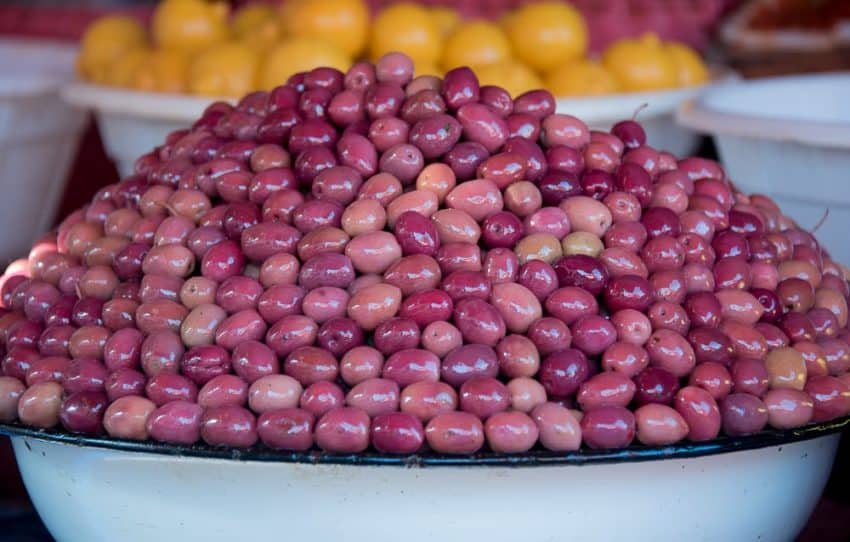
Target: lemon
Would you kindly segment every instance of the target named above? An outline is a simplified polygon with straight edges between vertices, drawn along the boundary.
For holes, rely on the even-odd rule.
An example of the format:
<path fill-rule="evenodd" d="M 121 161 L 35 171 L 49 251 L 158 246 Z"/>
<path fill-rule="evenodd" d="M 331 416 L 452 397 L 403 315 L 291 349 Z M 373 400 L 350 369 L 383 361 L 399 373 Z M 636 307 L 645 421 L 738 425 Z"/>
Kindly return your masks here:
<path fill-rule="evenodd" d="M 475 68 L 480 66 L 504 61 L 509 59 L 511 55 L 509 42 L 505 34 L 497 24 L 487 21 L 475 21 L 460 24 L 448 38 L 445 44 L 442 64 L 447 70 L 460 66 L 469 66 Z"/>
<path fill-rule="evenodd" d="M 220 2 L 209 3 L 202 0 L 164 0 L 159 3 L 154 12 L 151 27 L 154 42 L 158 47 L 190 51 L 196 51 L 215 43 L 225 41 L 229 35 L 227 23 L 228 8 L 226 3 Z"/>
<path fill-rule="evenodd" d="M 430 14 L 440 33 L 445 38 L 453 32 L 460 22 L 460 14 L 454 9 L 447 6 L 434 6 L 430 8 Z"/>
<path fill-rule="evenodd" d="M 204 51 L 191 63 L 188 80 L 189 89 L 192 93 L 210 96 L 228 96 L 239 97 L 257 88 L 256 84 L 259 67 L 259 54 L 243 43 L 233 42 L 214 46 Z"/>
<path fill-rule="evenodd" d="M 133 75 L 131 81 L 131 86 L 136 90 L 175 93 L 183 93 L 186 89 L 186 79 L 188 68 L 188 59 L 186 54 L 180 51 L 160 49 L 152 51 L 144 60 Z"/>
<path fill-rule="evenodd" d="M 441 35 L 436 23 L 432 20 L 429 12 L 424 8 L 412 3 L 398 3 L 390 6 L 381 11 L 373 22 L 370 46 L 370 54 L 373 60 L 377 60 L 388 52 L 398 51 L 407 54 L 417 63 L 436 65 L 441 56 Z"/>
<path fill-rule="evenodd" d="M 526 4 L 504 20 L 515 56 L 535 70 L 548 71 L 567 61 L 585 57 L 588 44 L 588 37 L 585 22 L 579 11 L 565 3 L 551 0 L 542 2 Z"/>
<path fill-rule="evenodd" d="M 480 85 L 497 85 L 502 87 L 515 97 L 527 91 L 536 89 L 543 88 L 542 82 L 535 72 L 526 65 L 514 60 L 509 60 L 501 62 L 482 66 L 476 71 Z"/>
<path fill-rule="evenodd" d="M 131 17 L 119 15 L 100 17 L 86 29 L 81 42 L 80 53 L 77 59 L 77 70 L 83 78 L 97 82 L 105 82 L 109 76 L 108 69 L 116 60 L 131 50 L 144 46 L 147 40 L 145 31 L 141 24 Z"/>
<path fill-rule="evenodd" d="M 131 87 L 135 76 L 137 72 L 139 72 L 151 53 L 150 49 L 143 47 L 139 47 L 128 51 L 115 60 L 109 67 L 106 79 L 104 83 L 111 86 L 122 87 Z"/>
<path fill-rule="evenodd" d="M 282 32 L 274 7 L 264 4 L 249 4 L 236 12 L 231 23 L 231 31 L 234 37 L 250 47 L 259 50 L 265 50 L 281 39 Z"/>
<path fill-rule="evenodd" d="M 706 83 L 709 79 L 709 72 L 698 53 L 686 45 L 678 43 L 667 43 L 664 48 L 672 59 L 676 67 L 678 86 L 693 86 Z"/>
<path fill-rule="evenodd" d="M 444 74 L 444 70 L 439 69 L 437 66 L 433 65 L 420 63 L 421 64 L 415 64 L 414 69 L 414 76 L 427 75 L 441 76 Z"/>
<path fill-rule="evenodd" d="M 622 39 L 609 46 L 603 54 L 603 62 L 605 66 L 616 78 L 621 88 L 625 91 L 649 91 L 675 87 L 678 81 L 678 74 L 675 62 L 662 45 L 659 39 L 653 34 L 645 34 L 637 39 Z"/>
<path fill-rule="evenodd" d="M 296 73 L 323 66 L 336 68 L 344 71 L 349 67 L 350 61 L 349 57 L 328 43 L 306 38 L 291 38 L 273 47 L 268 53 L 261 69 L 260 86 L 265 89 L 270 89 L 285 83 L 290 76 Z"/>
<path fill-rule="evenodd" d="M 618 86 L 615 77 L 600 63 L 590 60 L 580 60 L 561 65 L 548 73 L 545 79 L 546 88 L 556 96 L 593 96 L 614 93 L 618 91 Z"/>
<path fill-rule="evenodd" d="M 358 56 L 363 51 L 367 41 L 369 26 L 369 12 L 364 0 L 296 0 L 295 2 L 285 2 L 281 12 L 281 21 L 286 35 L 299 38 L 308 38 L 326 42 L 350 57 Z"/>

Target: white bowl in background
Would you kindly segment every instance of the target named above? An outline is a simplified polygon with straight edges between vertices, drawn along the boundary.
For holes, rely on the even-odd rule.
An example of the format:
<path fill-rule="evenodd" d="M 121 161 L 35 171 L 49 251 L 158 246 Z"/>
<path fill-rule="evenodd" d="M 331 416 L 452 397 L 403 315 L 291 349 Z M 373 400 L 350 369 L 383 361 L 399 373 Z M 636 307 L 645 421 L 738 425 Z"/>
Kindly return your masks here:
<path fill-rule="evenodd" d="M 483 535 L 491 542 L 641 541 L 676 540 L 699 541 L 738 540 L 792 541 L 807 521 L 828 479 L 842 428 L 850 422 L 846 418 L 829 424 L 702 443 L 685 443 L 663 448 L 634 447 L 617 451 L 585 451 L 560 454 L 537 452 L 521 456 L 427 456 L 397 457 L 374 454 L 332 456 L 313 451 L 302 454 L 274 452 L 260 446 L 244 451 L 199 446 L 183 447 L 86 437 L 0 425 L 0 432 L 10 434 L 24 482 L 43 521 L 59 542 L 227 541 L 272 539 L 362 542 L 465 542 Z"/>
<path fill-rule="evenodd" d="M 25 254 L 35 239 L 52 225 L 85 121 L 85 113 L 68 105 L 59 98 L 60 88 L 74 77 L 75 48 L 58 43 L 17 39 L 0 39 L 0 164 L 0 263 Z"/>
<path fill-rule="evenodd" d="M 810 229 L 818 223 L 828 208 L 829 216 L 816 234 L 835 259 L 850 264 L 850 244 L 847 240 L 847 231 L 850 226 L 850 101 L 850 73 L 839 73 L 771 78 L 748 81 L 733 85 L 720 85 L 706 90 L 701 96 L 682 105 L 677 114 L 677 120 L 683 127 L 714 135 L 720 157 L 730 178 L 742 191 L 769 194 L 802 228 Z"/>
<path fill-rule="evenodd" d="M 189 127 L 200 117 L 204 110 L 215 98 L 175 94 L 144 92 L 76 82 L 67 86 L 62 93 L 64 99 L 70 104 L 93 111 L 99 127 L 106 152 L 116 165 L 120 175 L 124 177 L 132 173 L 135 160 L 163 143 L 167 135 L 173 131 Z"/>

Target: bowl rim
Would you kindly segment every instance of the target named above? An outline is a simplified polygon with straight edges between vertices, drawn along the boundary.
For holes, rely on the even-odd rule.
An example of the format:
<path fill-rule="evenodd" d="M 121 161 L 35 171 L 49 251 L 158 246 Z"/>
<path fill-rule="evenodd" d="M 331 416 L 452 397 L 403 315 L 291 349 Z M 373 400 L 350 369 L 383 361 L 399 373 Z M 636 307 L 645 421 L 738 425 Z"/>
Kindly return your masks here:
<path fill-rule="evenodd" d="M 737 84 L 723 84 L 710 87 L 703 92 L 680 103 L 675 112 L 675 119 L 678 124 L 696 131 L 721 136 L 725 135 L 760 139 L 839 149 L 850 149 L 850 126 L 846 123 L 811 120 L 801 120 L 790 118 L 773 118 L 757 114 L 737 113 L 716 109 L 707 103 L 707 99 L 714 95 L 733 92 L 743 87 L 756 88 L 766 88 L 796 83 L 839 78 L 844 79 L 850 77 L 850 70 L 817 74 L 769 77 Z"/>
<path fill-rule="evenodd" d="M 659 460 L 696 458 L 726 453 L 774 447 L 836 434 L 850 426 L 850 415 L 838 419 L 788 430 L 769 429 L 753 435 L 738 437 L 723 437 L 703 442 L 685 442 L 667 446 L 654 446 L 632 445 L 625 449 L 611 450 L 593 450 L 583 449 L 571 452 L 553 452 L 545 450 L 535 450 L 522 454 L 501 454 L 486 452 L 468 455 L 426 454 L 398 455 L 371 452 L 356 454 L 337 454 L 314 450 L 303 452 L 289 452 L 272 450 L 259 443 L 248 449 L 215 447 L 204 444 L 187 445 L 175 445 L 149 441 L 135 441 L 111 438 L 104 436 L 84 436 L 56 430 L 43 430 L 15 424 L 0 424 L 0 435 L 35 439 L 53 443 L 126 452 L 146 453 L 166 456 L 251 462 L 367 466 L 426 467 L 533 467 L 630 463 Z"/>

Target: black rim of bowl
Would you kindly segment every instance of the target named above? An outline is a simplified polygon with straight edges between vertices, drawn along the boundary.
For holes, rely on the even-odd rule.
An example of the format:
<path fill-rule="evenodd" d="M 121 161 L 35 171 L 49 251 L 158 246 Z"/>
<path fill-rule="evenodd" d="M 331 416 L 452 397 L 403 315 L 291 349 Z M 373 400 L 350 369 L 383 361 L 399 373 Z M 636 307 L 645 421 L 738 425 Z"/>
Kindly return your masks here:
<path fill-rule="evenodd" d="M 421 467 L 455 466 L 472 467 L 522 467 L 619 463 L 690 458 L 777 446 L 808 440 L 841 432 L 850 425 L 850 415 L 839 419 L 789 430 L 768 430 L 752 435 L 740 437 L 724 437 L 705 442 L 685 442 L 667 446 L 652 447 L 636 445 L 616 450 L 582 450 L 564 453 L 535 449 L 523 454 L 510 455 L 485 452 L 469 455 L 451 455 L 428 453 L 409 455 L 395 455 L 371 452 L 356 454 L 335 454 L 314 450 L 303 452 L 275 451 L 260 444 L 248 449 L 233 449 L 199 444 L 188 446 L 166 444 L 152 441 L 135 441 L 115 439 L 103 436 L 94 437 L 72 434 L 56 430 L 41 430 L 14 424 L 0 424 L 0 435 L 28 438 L 70 445 L 129 452 L 139 452 L 182 457 L 266 462 L 345 465 Z"/>

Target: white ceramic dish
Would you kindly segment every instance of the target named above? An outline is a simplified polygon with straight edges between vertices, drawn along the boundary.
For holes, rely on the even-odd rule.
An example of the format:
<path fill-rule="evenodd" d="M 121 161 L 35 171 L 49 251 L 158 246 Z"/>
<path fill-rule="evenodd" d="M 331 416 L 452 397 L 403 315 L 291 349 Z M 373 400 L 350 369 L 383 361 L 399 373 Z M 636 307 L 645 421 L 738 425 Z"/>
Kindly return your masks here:
<path fill-rule="evenodd" d="M 158 444 L 108 440 L 0 426 L 0 432 L 11 434 L 17 460 L 30 496 L 47 527 L 59 542 L 223 541 L 272 539 L 363 542 L 428 541 L 465 542 L 485 534 L 491 542 L 630 541 L 684 540 L 693 541 L 741 540 L 792 541 L 804 525 L 826 484 L 842 429 L 850 419 L 793 431 L 665 448 L 636 447 L 616 452 L 580 452 L 564 455 L 539 452 L 524 456 L 429 457 L 345 456 L 276 453 L 263 448 L 240 452 L 202 447 L 174 448 Z"/>
<path fill-rule="evenodd" d="M 685 103 L 676 114 L 678 122 L 688 128 L 713 135 L 721 158 L 731 179 L 745 192 L 767 193 L 804 228 L 813 228 L 828 208 L 829 217 L 817 233 L 824 246 L 829 246 L 834 257 L 846 264 L 850 262 L 850 245 L 847 241 L 847 229 L 850 224 L 850 106 L 846 98 L 850 93 L 850 73 L 784 77 L 749 81 L 735 85 L 721 85 L 709 89 L 697 99 Z"/>
<path fill-rule="evenodd" d="M 0 39 L 0 162 L 0 244 L 0 260 L 5 262 L 26 252 L 36 238 L 52 225 L 85 120 L 85 113 L 69 106 L 59 99 L 59 88 L 74 77 L 75 48 L 57 43 L 14 39 Z"/>
<path fill-rule="evenodd" d="M 107 154 L 115 163 L 122 178 L 132 173 L 135 160 L 162 143 L 170 132 L 187 127 L 200 117 L 205 108 L 216 99 L 212 98 L 173 94 L 142 92 L 82 83 L 72 83 L 63 90 L 62 95 L 69 104 L 94 111 Z"/>

